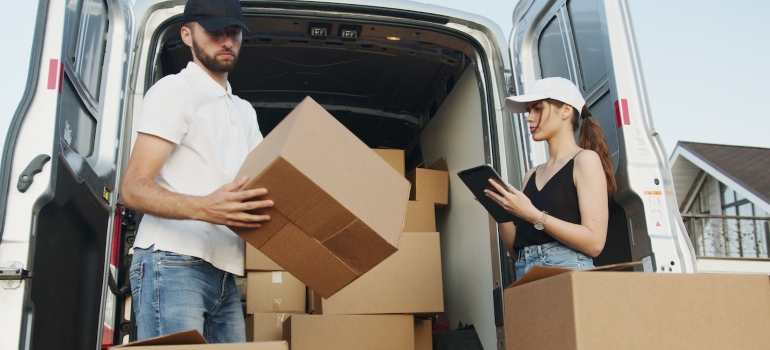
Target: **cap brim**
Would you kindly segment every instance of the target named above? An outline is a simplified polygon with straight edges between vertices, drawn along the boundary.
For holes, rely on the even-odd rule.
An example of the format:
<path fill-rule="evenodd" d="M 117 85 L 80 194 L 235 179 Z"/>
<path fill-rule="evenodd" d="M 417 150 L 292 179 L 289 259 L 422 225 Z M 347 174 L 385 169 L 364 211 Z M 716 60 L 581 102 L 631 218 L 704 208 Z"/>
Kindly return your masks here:
<path fill-rule="evenodd" d="M 530 102 L 542 100 L 549 98 L 543 95 L 535 94 L 524 94 L 526 95 L 512 96 L 505 99 L 505 108 L 509 111 L 515 113 L 523 113 L 527 112 L 527 107 Z"/>
<path fill-rule="evenodd" d="M 248 29 L 244 23 L 234 18 L 228 17 L 212 17 L 196 21 L 203 27 L 203 28 L 210 32 L 215 32 L 223 28 L 230 26 L 238 26 L 242 28 L 244 32 L 249 33 Z"/>

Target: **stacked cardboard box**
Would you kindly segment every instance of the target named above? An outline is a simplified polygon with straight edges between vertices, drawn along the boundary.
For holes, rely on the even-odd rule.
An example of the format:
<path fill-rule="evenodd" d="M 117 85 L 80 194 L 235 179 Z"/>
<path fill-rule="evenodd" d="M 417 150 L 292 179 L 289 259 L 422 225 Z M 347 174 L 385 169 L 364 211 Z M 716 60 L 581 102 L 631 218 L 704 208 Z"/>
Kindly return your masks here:
<path fill-rule="evenodd" d="M 282 324 L 292 314 L 301 314 L 305 312 L 306 302 L 306 286 L 287 271 L 248 271 L 247 276 L 247 286 L 246 309 L 248 314 L 246 320 L 247 341 L 259 341 L 282 340 Z"/>
<path fill-rule="evenodd" d="M 444 311 L 439 232 L 404 232 L 399 251 L 363 276 L 330 298 L 323 298 L 316 294 L 313 295 L 314 301 L 313 314 L 346 314 L 350 315 L 373 314 L 414 314 L 420 316 L 431 316 Z"/>
<path fill-rule="evenodd" d="M 448 205 L 448 195 L 449 179 L 446 162 L 443 158 L 436 161 L 426 168 L 420 167 L 414 169 L 405 175 L 412 185 L 410 192 L 410 200 L 423 201 L 431 202 L 437 205 Z"/>
<path fill-rule="evenodd" d="M 283 271 L 281 267 L 251 245 L 246 244 L 246 264 L 247 276 L 246 309 L 247 315 L 245 320 L 247 341 L 254 342 L 283 340 L 283 323 L 292 314 L 300 314 L 305 313 L 306 305 L 306 286 L 287 271 Z"/>

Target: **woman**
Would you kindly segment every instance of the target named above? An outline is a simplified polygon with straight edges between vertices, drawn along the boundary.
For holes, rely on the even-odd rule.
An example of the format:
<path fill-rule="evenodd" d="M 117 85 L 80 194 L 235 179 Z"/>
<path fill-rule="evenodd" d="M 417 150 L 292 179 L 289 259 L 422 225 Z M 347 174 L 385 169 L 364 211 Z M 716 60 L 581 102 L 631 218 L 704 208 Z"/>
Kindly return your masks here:
<path fill-rule="evenodd" d="M 608 221 L 608 200 L 616 190 L 616 186 L 608 147 L 600 127 L 588 111 L 585 101 L 576 86 L 567 79 L 555 77 L 542 79 L 535 82 L 527 94 L 506 98 L 505 108 L 514 113 L 528 112 L 527 121 L 534 140 L 548 142 L 549 160 L 528 171 L 524 179 L 525 188 L 521 192 L 509 184 L 507 190 L 496 182 L 489 181 L 498 191 L 486 190 L 487 195 L 517 217 L 513 222 L 501 223 L 499 229 L 506 248 L 516 260 L 515 268 L 517 280 L 534 265 L 565 267 L 573 269 L 582 269 L 594 267 L 592 257 L 598 256 L 603 249 L 606 240 Z M 575 140 L 574 134 L 582 120 L 579 145 Z"/>

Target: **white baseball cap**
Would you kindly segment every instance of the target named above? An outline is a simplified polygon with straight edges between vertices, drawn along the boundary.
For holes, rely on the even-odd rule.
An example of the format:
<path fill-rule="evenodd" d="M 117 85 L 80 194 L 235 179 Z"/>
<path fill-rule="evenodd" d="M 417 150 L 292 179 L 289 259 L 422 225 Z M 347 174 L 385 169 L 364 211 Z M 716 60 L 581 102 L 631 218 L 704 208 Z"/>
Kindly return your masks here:
<path fill-rule="evenodd" d="M 512 96 L 505 99 L 505 106 L 507 110 L 516 113 L 522 113 L 527 112 L 527 106 L 529 102 L 537 101 L 547 99 L 551 99 L 566 103 L 570 105 L 580 113 L 585 104 L 585 101 L 577 87 L 570 80 L 559 77 L 549 77 L 535 81 L 530 90 L 525 94 L 516 96 Z"/>

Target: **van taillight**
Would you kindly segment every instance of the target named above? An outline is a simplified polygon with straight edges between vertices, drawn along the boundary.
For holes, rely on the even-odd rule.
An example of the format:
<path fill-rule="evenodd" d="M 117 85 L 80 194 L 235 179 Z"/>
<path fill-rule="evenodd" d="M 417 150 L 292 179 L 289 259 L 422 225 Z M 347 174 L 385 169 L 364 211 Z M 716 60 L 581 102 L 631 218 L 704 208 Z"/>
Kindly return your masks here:
<path fill-rule="evenodd" d="M 122 237 L 122 233 L 123 217 L 126 209 L 121 205 L 117 205 L 115 211 L 113 226 L 109 272 L 113 278 L 117 281 L 118 277 L 118 272 L 117 268 L 119 260 L 120 249 Z M 116 320 L 115 321 L 116 297 L 111 291 L 108 291 L 106 305 L 109 310 L 105 310 L 105 318 L 103 322 L 102 349 L 107 349 L 114 345 L 114 335 Z"/>

